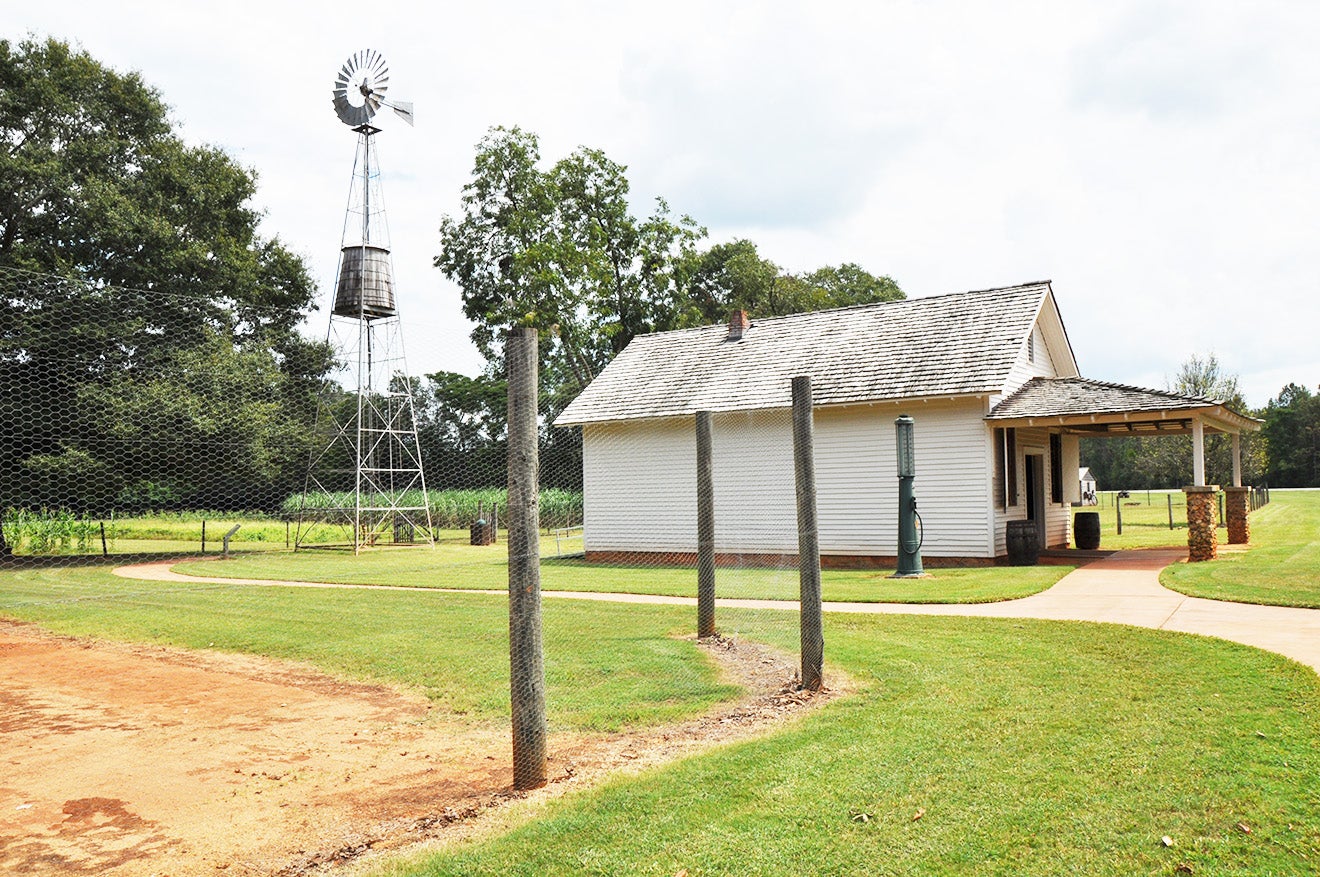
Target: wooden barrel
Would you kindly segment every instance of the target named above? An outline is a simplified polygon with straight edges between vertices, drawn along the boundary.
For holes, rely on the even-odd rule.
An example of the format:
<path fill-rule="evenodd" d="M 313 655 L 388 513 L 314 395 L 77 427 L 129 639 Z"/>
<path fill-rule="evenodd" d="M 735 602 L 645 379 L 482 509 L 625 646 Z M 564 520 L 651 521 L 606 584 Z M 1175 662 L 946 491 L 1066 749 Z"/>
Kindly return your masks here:
<path fill-rule="evenodd" d="M 1039 543 L 1036 522 L 1027 520 L 1008 521 L 1006 535 L 1008 562 L 1012 565 L 1021 566 L 1037 564 L 1039 556 Z"/>
<path fill-rule="evenodd" d="M 1094 550 L 1100 548 L 1101 538 L 1100 516 L 1098 512 L 1076 512 L 1074 519 L 1074 541 L 1076 548 L 1086 550 Z"/>

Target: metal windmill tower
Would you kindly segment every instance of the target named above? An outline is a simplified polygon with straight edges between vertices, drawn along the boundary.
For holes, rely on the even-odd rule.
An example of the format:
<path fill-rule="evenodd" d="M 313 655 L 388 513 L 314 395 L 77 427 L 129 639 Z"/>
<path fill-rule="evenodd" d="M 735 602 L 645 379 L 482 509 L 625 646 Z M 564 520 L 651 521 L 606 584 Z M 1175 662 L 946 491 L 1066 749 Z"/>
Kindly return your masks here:
<path fill-rule="evenodd" d="M 393 288 L 391 253 L 374 138 L 381 130 L 370 123 L 379 107 L 386 106 L 412 125 L 413 104 L 385 100 L 390 75 L 383 56 L 371 49 L 356 53 L 341 67 L 333 88 L 333 102 L 338 118 L 358 134 L 355 164 L 341 242 L 341 256 L 326 341 L 334 350 L 344 393 L 321 402 L 317 418 L 318 443 L 311 455 L 299 510 L 296 547 L 310 546 L 309 536 L 319 525 L 349 525 L 355 555 L 364 547 L 385 543 L 432 542 L 430 512 L 416 428 L 411 379 L 407 372 L 401 326 Z"/>

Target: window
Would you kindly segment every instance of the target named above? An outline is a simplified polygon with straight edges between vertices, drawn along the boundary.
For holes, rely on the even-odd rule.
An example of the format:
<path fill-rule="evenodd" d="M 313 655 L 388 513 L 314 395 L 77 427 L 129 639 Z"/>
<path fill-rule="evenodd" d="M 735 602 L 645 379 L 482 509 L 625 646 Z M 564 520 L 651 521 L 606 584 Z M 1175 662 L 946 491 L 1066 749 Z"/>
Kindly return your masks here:
<path fill-rule="evenodd" d="M 1034 329 L 1029 337 L 1027 350 L 1029 362 L 1034 364 L 1036 360 L 1036 349 L 1035 334 Z"/>
<path fill-rule="evenodd" d="M 994 501 L 997 506 L 1003 508 L 1013 507 L 1017 505 L 1016 435 L 1014 428 L 995 428 L 994 433 L 995 454 L 994 465 Z"/>
<path fill-rule="evenodd" d="M 1063 490 L 1063 481 L 1062 448 L 1061 435 L 1056 433 L 1050 435 L 1050 442 L 1049 449 L 1050 457 L 1051 501 L 1057 504 L 1064 503 Z"/>

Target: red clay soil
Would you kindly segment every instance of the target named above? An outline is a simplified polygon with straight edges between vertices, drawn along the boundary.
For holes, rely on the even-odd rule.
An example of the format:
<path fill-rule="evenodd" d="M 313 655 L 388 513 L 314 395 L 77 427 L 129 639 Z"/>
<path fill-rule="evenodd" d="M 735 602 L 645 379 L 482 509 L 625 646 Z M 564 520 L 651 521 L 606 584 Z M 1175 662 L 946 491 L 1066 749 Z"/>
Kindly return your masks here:
<path fill-rule="evenodd" d="M 261 658 L 57 637 L 28 625 L 0 623 L 0 874 L 111 875 L 304 874 L 329 870 L 364 853 L 433 838 L 509 799 L 508 724 L 473 725 L 433 716 L 425 700 L 382 687 L 343 682 L 303 666 Z M 586 740 L 552 737 L 550 772 L 554 781 L 590 781 L 623 765 L 650 763 L 763 728 L 795 713 L 811 699 L 785 690 L 786 663 L 750 647 L 710 649 L 725 671 L 753 689 L 744 700 L 678 728 Z"/>

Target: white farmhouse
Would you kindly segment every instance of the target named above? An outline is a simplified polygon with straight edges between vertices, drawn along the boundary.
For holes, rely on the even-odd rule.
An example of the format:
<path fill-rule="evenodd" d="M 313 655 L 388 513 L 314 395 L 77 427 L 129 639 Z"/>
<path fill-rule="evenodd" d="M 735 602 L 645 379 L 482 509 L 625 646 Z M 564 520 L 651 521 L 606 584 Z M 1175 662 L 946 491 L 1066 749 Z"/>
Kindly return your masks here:
<path fill-rule="evenodd" d="M 557 419 L 555 425 L 583 428 L 585 550 L 588 560 L 690 560 L 697 551 L 695 413 L 713 412 L 716 550 L 726 560 L 778 562 L 798 551 L 789 389 L 796 375 L 812 376 L 820 549 L 824 565 L 886 564 L 897 554 L 897 494 L 894 419 L 905 414 L 915 418 L 916 494 L 924 532 L 923 559 L 989 560 L 1005 554 L 1008 521 L 1033 520 L 1040 545 L 1062 547 L 1070 542 L 1071 503 L 1079 501 L 1079 435 L 1192 433 L 1198 442 L 1205 431 L 1238 433 L 1257 424 L 1215 401 L 1082 379 L 1049 281 L 1010 287 L 852 307 L 749 321 L 741 311 L 726 325 L 637 336 Z M 1201 454 L 1191 484 L 1205 483 Z"/>

